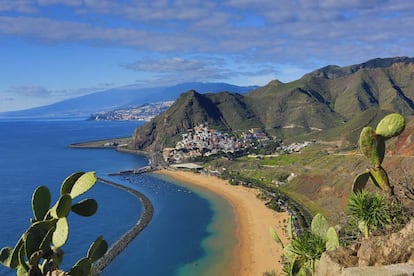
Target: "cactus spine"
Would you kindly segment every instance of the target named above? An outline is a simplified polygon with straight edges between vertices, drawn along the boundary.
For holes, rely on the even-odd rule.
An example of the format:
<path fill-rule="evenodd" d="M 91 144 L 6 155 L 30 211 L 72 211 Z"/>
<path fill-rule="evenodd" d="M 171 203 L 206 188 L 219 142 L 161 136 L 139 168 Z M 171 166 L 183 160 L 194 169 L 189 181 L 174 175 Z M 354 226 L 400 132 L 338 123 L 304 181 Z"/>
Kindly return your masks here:
<path fill-rule="evenodd" d="M 368 168 L 367 172 L 362 173 L 355 178 L 352 189 L 354 193 L 363 189 L 364 189 L 369 179 L 371 179 L 375 186 L 386 192 L 390 195 L 393 195 L 393 187 L 390 185 L 387 173 L 382 166 L 385 154 L 385 141 L 402 133 L 405 128 L 405 118 L 401 115 L 397 113 L 393 113 L 384 117 L 378 124 L 375 130 L 369 126 L 362 129 L 359 139 L 359 147 L 361 152 L 369 161 L 373 167 Z"/>
<path fill-rule="evenodd" d="M 34 216 L 29 227 L 23 234 L 16 244 L 14 248 L 8 247 L 2 248 L 0 252 L 0 263 L 7 267 L 16 269 L 18 275 L 56 275 L 63 272 L 59 271 L 59 267 L 61 263 L 63 255 L 62 247 L 67 241 L 69 234 L 69 227 L 67 218 L 71 211 L 82 216 L 90 216 L 96 213 L 98 205 L 96 200 L 89 198 L 73 204 L 75 198 L 91 189 L 96 182 L 96 177 L 94 172 L 79 172 L 71 175 L 65 179 L 61 186 L 61 195 L 55 204 L 50 209 L 51 197 L 48 187 L 42 186 L 38 187 L 34 192 L 32 198 L 32 207 Z M 93 242 L 88 251 L 87 256 L 78 261 L 69 272 L 69 275 L 90 275 L 92 270 L 92 266 L 95 261 L 104 255 L 108 248 L 107 242 L 100 236 Z"/>

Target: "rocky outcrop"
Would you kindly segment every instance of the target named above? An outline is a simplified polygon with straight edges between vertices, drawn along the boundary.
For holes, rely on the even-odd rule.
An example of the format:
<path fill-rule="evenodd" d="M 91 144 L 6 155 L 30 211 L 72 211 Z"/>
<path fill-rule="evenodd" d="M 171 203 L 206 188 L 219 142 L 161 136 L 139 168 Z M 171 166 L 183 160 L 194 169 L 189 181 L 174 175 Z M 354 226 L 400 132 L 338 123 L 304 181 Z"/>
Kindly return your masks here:
<path fill-rule="evenodd" d="M 343 273 L 337 275 L 346 276 L 366 276 L 370 275 L 381 276 L 412 276 L 414 272 L 414 264 L 396 264 L 394 265 L 383 266 L 377 267 L 357 267 L 349 268 L 345 269 Z"/>
<path fill-rule="evenodd" d="M 360 245 L 355 245 L 348 248 L 340 248 L 334 251 L 324 253 L 319 262 L 316 271 L 316 275 L 322 275 L 326 276 L 333 275 L 377 275 L 414 275 L 414 219 L 412 219 L 401 231 L 383 236 L 373 237 L 367 240 L 362 241 Z"/>
<path fill-rule="evenodd" d="M 405 228 L 398 232 L 385 236 L 374 237 L 361 243 L 361 246 L 358 251 L 358 266 L 372 266 L 385 265 L 399 263 L 414 263 L 414 220 L 412 220 Z"/>

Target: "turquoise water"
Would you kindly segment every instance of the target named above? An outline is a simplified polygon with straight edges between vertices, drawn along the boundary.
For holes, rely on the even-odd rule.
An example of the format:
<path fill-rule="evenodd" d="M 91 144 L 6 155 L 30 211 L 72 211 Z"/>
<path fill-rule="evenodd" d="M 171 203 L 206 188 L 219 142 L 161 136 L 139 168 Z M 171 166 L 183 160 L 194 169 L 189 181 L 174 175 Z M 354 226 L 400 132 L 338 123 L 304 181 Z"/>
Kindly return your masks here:
<path fill-rule="evenodd" d="M 30 203 L 33 190 L 39 185 L 47 185 L 54 195 L 58 194 L 60 185 L 65 177 L 75 171 L 96 171 L 98 175 L 141 191 L 154 203 L 155 212 L 150 225 L 108 266 L 103 275 L 211 275 L 212 271 L 224 271 L 231 260 L 231 249 L 235 242 L 233 235 L 234 224 L 231 207 L 222 199 L 207 191 L 176 183 L 168 179 L 150 174 L 146 174 L 133 177 L 108 177 L 107 173 L 141 167 L 149 163 L 143 156 L 119 153 L 112 150 L 90 149 L 71 149 L 66 146 L 72 143 L 114 137 L 129 136 L 138 123 L 134 122 L 43 121 L 21 122 L 0 122 L 0 211 L 0 247 L 13 246 L 27 226 L 32 215 Z M 98 213 L 89 219 L 70 214 L 69 221 L 71 231 L 68 243 L 64 248 L 66 268 L 85 255 L 91 241 L 101 234 L 112 244 L 137 222 L 143 208 L 137 199 L 124 191 L 98 183 L 87 196 L 96 198 L 99 203 Z M 0 275 L 13 275 L 13 271 L 0 267 Z"/>
<path fill-rule="evenodd" d="M 185 276 L 198 275 L 228 275 L 231 271 L 231 263 L 233 259 L 233 251 L 228 249 L 233 249 L 237 244 L 237 240 L 234 229 L 236 228 L 233 209 L 227 201 L 208 190 L 202 188 L 189 185 L 184 183 L 180 183 L 173 181 L 173 182 L 188 188 L 193 191 L 200 194 L 204 198 L 209 201 L 213 212 L 213 218 L 207 227 L 207 229 L 209 236 L 202 241 L 202 246 L 205 252 L 204 256 L 192 263 L 183 266 L 177 271 L 177 275 Z"/>

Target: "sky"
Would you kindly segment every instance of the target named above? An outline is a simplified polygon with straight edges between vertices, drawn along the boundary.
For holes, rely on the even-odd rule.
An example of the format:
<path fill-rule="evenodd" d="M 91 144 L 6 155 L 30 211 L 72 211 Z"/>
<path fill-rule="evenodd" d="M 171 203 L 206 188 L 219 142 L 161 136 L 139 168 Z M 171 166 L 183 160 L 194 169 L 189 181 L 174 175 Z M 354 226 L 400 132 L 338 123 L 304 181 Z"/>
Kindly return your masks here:
<path fill-rule="evenodd" d="M 140 87 L 172 85 L 185 82 L 223 82 L 239 85 L 264 85 L 275 79 L 285 82 L 296 80 L 307 73 L 327 65 L 345 66 L 364 62 L 377 57 L 413 56 L 414 42 L 414 0 L 224 0 L 220 1 L 194 0 L 35 0 L 0 0 L 0 111 L 18 110 L 47 104 L 107 89 L 129 85 Z"/>

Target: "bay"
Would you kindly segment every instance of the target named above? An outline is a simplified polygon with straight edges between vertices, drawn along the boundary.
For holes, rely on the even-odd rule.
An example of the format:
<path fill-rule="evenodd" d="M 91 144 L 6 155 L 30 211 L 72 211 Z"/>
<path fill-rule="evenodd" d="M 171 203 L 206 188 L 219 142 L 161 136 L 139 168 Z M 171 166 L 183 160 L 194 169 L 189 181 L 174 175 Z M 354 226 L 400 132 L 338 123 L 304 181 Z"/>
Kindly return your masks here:
<path fill-rule="evenodd" d="M 57 199 L 61 183 L 65 177 L 76 171 L 96 171 L 99 176 L 139 190 L 148 196 L 154 205 L 155 211 L 153 219 L 150 224 L 104 271 L 103 275 L 137 275 L 137 271 L 142 275 L 207 275 L 213 268 L 220 271 L 228 267 L 235 239 L 228 239 L 228 232 L 234 228 L 231 207 L 223 200 L 204 190 L 200 190 L 151 174 L 140 175 L 133 178 L 117 177 L 108 177 L 108 173 L 142 167 L 148 164 L 148 160 L 142 156 L 127 154 L 104 149 L 74 149 L 67 146 L 72 143 L 116 137 L 130 136 L 138 122 L 56 121 L 0 121 L 0 211 L 0 246 L 13 246 L 23 231 L 29 226 L 29 218 L 34 216 L 31 212 L 31 194 L 38 185 L 45 185 L 49 187 L 54 197 L 53 202 Z M 97 199 L 99 206 L 98 213 L 92 217 L 84 218 L 71 214 L 69 218 L 70 232 L 69 241 L 65 246 L 64 269 L 68 268 L 78 259 L 85 256 L 90 243 L 100 234 L 111 244 L 121 237 L 127 230 L 135 224 L 142 212 L 142 207 L 139 201 L 129 193 L 103 184 L 99 183 L 86 195 Z M 14 275 L 13 271 L 0 267 L 0 275 Z"/>

